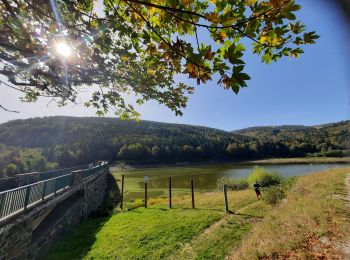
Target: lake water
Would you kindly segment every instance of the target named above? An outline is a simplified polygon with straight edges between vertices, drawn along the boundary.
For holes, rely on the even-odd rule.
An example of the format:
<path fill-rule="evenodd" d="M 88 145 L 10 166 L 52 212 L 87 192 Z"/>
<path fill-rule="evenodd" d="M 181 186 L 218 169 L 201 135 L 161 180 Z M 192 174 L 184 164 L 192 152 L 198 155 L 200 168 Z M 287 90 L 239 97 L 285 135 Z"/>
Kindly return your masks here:
<path fill-rule="evenodd" d="M 254 167 L 260 165 L 232 164 L 217 164 L 215 165 L 204 165 L 180 167 L 141 168 L 123 172 L 125 175 L 125 200 L 140 198 L 144 197 L 143 196 L 144 185 L 143 180 L 144 176 L 148 176 L 148 186 L 149 196 L 152 197 L 167 196 L 168 190 L 169 177 L 172 176 L 172 186 L 174 196 L 188 193 L 190 186 L 190 180 L 194 179 L 195 190 L 199 192 L 205 192 L 217 190 L 216 182 L 220 177 L 240 178 L 246 177 L 253 171 Z M 266 165 L 262 166 L 268 171 L 277 172 L 286 177 L 306 175 L 314 172 L 332 168 L 349 166 L 349 164 L 288 164 L 286 165 Z M 114 172 L 118 179 L 120 179 L 121 172 Z"/>

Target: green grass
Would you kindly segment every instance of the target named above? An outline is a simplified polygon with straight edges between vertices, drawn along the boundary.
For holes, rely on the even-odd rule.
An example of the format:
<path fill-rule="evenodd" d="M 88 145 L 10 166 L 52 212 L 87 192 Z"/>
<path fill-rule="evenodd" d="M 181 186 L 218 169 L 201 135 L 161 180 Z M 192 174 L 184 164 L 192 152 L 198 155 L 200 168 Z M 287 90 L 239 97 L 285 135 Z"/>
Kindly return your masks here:
<path fill-rule="evenodd" d="M 253 219 L 259 219 L 259 215 L 248 215 L 253 212 L 245 212 L 246 215 L 229 215 L 224 212 L 223 193 L 196 193 L 196 210 L 191 210 L 191 198 L 188 196 L 174 197 L 173 202 L 174 209 L 167 209 L 168 200 L 160 198 L 150 200 L 148 209 L 142 207 L 128 211 L 119 212 L 108 218 L 102 218 L 89 220 L 80 225 L 58 243 L 50 252 L 46 259 L 156 259 L 160 259 L 179 255 L 185 245 L 191 243 L 212 224 L 220 220 L 224 220 L 223 224 L 212 229 L 212 235 L 206 236 L 202 242 L 193 247 L 194 258 L 204 259 L 210 256 L 214 259 L 219 259 L 230 251 L 233 244 L 237 243 L 251 228 Z M 228 196 L 230 209 L 234 211 L 257 203 L 253 190 L 229 191 Z M 214 242 L 216 246 L 209 250 L 207 249 Z"/>
<path fill-rule="evenodd" d="M 188 242 L 201 231 L 206 228 L 212 223 L 219 220 L 222 216 L 219 212 L 208 210 L 193 210 L 181 209 L 167 210 L 160 208 L 139 208 L 132 211 L 116 214 L 109 219 L 96 219 L 90 220 L 82 224 L 69 235 L 55 246 L 46 259 L 122 259 L 159 259 L 169 255 L 180 248 L 183 244 Z"/>
<path fill-rule="evenodd" d="M 347 203 L 343 198 L 347 195 L 344 180 L 350 170 L 344 168 L 324 171 L 320 173 L 306 176 L 298 177 L 288 193 L 288 197 L 277 205 L 270 205 L 264 200 L 257 201 L 253 190 L 233 191 L 228 192 L 229 209 L 236 214 L 227 214 L 223 212 L 224 206 L 222 192 L 213 192 L 195 193 L 196 210 L 191 210 L 191 199 L 188 195 L 174 197 L 173 202 L 173 209 L 168 209 L 168 198 L 151 198 L 147 209 L 141 207 L 116 213 L 109 218 L 90 219 L 79 226 L 70 234 L 61 240 L 50 252 L 46 259 L 201 259 L 223 259 L 228 256 L 232 259 L 257 259 L 261 257 L 283 259 L 289 256 L 296 256 L 296 259 L 310 259 L 304 256 L 316 256 L 305 243 L 309 238 L 316 239 L 327 237 L 331 239 L 339 239 L 350 230 L 348 219 L 350 214 Z M 138 202 L 138 206 L 142 206 L 142 202 Z M 314 248 L 322 248 L 321 244 Z"/>
<path fill-rule="evenodd" d="M 171 258 L 174 259 L 224 259 L 224 258 L 233 246 L 234 246 L 251 230 L 252 226 L 251 217 L 246 217 L 231 215 L 224 221 L 214 228 L 212 232 L 200 236 L 192 242 L 184 247 L 185 248 L 178 253 L 180 254 L 176 254 Z"/>

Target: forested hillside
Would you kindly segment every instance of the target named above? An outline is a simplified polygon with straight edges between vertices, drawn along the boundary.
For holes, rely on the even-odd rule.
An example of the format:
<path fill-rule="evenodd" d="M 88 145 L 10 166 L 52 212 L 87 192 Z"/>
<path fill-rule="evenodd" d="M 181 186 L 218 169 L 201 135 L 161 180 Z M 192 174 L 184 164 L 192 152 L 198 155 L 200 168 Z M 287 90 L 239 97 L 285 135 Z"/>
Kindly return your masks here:
<path fill-rule="evenodd" d="M 258 158 L 281 157 L 302 157 L 308 155 L 342 156 L 349 147 L 350 121 L 323 126 L 310 127 L 298 126 L 266 127 L 257 127 L 231 132 L 224 131 L 205 127 L 144 121 L 137 123 L 133 121 L 123 121 L 113 118 L 46 117 L 11 121 L 0 125 L 0 166 L 1 174 L 11 175 L 30 171 L 72 166 L 98 160 L 121 160 L 133 163 L 185 162 L 211 160 L 236 160 Z"/>
<path fill-rule="evenodd" d="M 350 121 L 343 121 L 336 123 L 309 127 L 311 126 L 294 125 L 278 126 L 253 127 L 235 131 L 232 132 L 249 137 L 255 138 L 263 142 L 265 140 L 276 143 L 281 142 L 286 145 L 292 150 L 309 147 L 312 152 L 319 152 L 319 155 L 331 156 L 332 154 L 339 153 L 339 150 L 345 150 L 350 148 Z"/>

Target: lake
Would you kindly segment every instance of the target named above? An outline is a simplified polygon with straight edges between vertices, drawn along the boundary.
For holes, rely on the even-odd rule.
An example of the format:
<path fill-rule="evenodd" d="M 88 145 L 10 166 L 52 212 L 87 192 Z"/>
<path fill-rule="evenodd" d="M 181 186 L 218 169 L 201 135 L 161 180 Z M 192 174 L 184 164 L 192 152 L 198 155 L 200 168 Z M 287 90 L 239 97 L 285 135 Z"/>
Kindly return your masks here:
<path fill-rule="evenodd" d="M 143 177 L 148 175 L 148 191 L 149 197 L 160 197 L 168 195 L 168 189 L 169 177 L 172 176 L 172 188 L 174 196 L 179 195 L 188 194 L 190 187 L 190 180 L 194 179 L 195 191 L 200 192 L 217 191 L 216 181 L 221 177 L 240 178 L 247 177 L 257 165 L 236 164 L 228 164 L 202 165 L 195 165 L 180 167 L 138 168 L 123 172 L 111 169 L 118 180 L 121 180 L 121 173 L 125 174 L 125 181 L 124 196 L 125 200 L 130 200 L 139 198 L 143 198 L 144 186 Z M 277 172 L 286 177 L 306 175 L 314 172 L 337 167 L 345 167 L 350 164 L 324 164 L 295 164 L 273 165 L 264 165 L 263 167 L 269 171 Z M 118 183 L 121 188 L 120 181 Z"/>

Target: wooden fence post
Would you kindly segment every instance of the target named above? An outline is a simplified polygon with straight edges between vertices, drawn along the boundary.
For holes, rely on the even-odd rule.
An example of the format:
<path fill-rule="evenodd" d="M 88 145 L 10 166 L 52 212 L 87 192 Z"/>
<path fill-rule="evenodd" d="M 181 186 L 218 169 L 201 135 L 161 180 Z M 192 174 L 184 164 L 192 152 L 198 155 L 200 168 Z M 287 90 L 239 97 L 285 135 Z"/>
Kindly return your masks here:
<path fill-rule="evenodd" d="M 122 211 L 123 208 L 123 201 L 124 187 L 124 173 L 122 176 L 122 183 L 121 198 L 121 202 L 120 207 Z"/>
<path fill-rule="evenodd" d="M 194 194 L 194 183 L 192 178 L 191 181 L 191 187 L 192 201 L 192 209 L 196 208 L 195 207 Z"/>
<path fill-rule="evenodd" d="M 147 182 L 145 182 L 145 199 L 144 197 L 145 203 L 145 208 L 147 208 Z"/>
<path fill-rule="evenodd" d="M 169 179 L 169 207 L 171 210 L 172 206 L 172 192 L 171 194 L 172 190 L 171 192 L 172 186 L 171 188 L 172 184 L 172 180 L 170 176 Z"/>
<path fill-rule="evenodd" d="M 223 187 L 224 196 L 225 210 L 227 212 L 229 212 L 228 204 L 227 193 L 227 186 L 225 183 Z"/>

